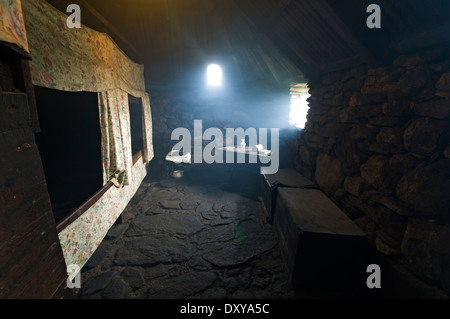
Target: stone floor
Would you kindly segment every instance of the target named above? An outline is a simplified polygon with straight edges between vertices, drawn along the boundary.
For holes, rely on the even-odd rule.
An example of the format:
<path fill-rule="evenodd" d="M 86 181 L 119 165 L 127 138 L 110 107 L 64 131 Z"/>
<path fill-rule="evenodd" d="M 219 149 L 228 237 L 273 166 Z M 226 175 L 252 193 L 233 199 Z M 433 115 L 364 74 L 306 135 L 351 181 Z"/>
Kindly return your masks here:
<path fill-rule="evenodd" d="M 81 277 L 82 287 L 75 292 L 77 298 L 126 299 L 183 299 L 187 298 L 204 299 L 247 298 L 266 299 L 294 299 L 296 295 L 290 284 L 276 236 L 262 209 L 261 202 L 257 199 L 258 179 L 254 174 L 244 175 L 238 173 L 239 179 L 230 179 L 231 169 L 202 168 L 189 170 L 181 180 L 168 177 L 161 168 L 153 169 L 153 174 L 149 174 L 123 213 L 120 220 L 111 228 L 101 245 L 82 270 Z"/>
<path fill-rule="evenodd" d="M 393 265 L 375 250 L 368 261 L 381 265 L 383 272 L 383 289 L 371 292 L 365 285 L 365 277 L 361 278 L 362 288 L 345 291 L 308 291 L 293 287 L 290 283 L 276 234 L 272 226 L 268 223 L 258 195 L 262 180 L 257 169 L 239 169 L 223 164 L 219 168 L 210 165 L 188 169 L 181 180 L 168 177 L 164 167 L 151 167 L 150 172 L 116 223 L 110 230 L 101 245 L 83 268 L 81 274 L 81 289 L 73 289 L 75 298 L 86 299 L 279 299 L 339 299 L 446 298 L 442 293 L 418 280 L 401 266 Z"/>

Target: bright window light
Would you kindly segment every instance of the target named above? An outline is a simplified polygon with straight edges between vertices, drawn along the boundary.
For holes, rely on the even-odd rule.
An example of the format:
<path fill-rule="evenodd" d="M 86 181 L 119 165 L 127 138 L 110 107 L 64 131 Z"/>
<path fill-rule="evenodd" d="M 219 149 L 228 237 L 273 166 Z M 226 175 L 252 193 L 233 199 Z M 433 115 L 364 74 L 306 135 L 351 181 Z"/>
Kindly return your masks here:
<path fill-rule="evenodd" d="M 298 85 L 291 88 L 291 100 L 289 122 L 290 125 L 295 125 L 298 129 L 303 129 L 307 120 L 307 115 L 309 108 L 307 99 L 311 96 L 307 92 L 307 88 L 301 87 Z"/>
<path fill-rule="evenodd" d="M 211 64 L 210 66 L 209 64 L 207 71 L 207 75 L 208 85 L 213 86 L 221 86 L 222 84 L 222 70 L 220 66 L 216 64 Z"/>

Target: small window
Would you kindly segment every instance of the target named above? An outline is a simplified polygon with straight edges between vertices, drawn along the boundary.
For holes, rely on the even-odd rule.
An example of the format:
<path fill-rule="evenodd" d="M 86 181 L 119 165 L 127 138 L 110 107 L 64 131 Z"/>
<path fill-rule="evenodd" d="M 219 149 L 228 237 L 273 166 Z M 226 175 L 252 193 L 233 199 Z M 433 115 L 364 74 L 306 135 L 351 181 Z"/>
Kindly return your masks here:
<path fill-rule="evenodd" d="M 207 75 L 208 85 L 211 86 L 221 86 L 222 84 L 222 79 L 223 75 L 222 73 L 222 69 L 219 65 L 215 64 L 211 64 L 210 66 L 209 64 L 207 71 Z"/>
<path fill-rule="evenodd" d="M 303 129 L 307 120 L 307 115 L 309 108 L 308 102 L 307 100 L 310 96 L 307 85 L 308 84 L 302 83 L 300 84 L 295 84 L 291 86 L 290 95 L 291 93 L 291 102 L 290 109 L 289 124 L 294 126 L 300 129 Z"/>

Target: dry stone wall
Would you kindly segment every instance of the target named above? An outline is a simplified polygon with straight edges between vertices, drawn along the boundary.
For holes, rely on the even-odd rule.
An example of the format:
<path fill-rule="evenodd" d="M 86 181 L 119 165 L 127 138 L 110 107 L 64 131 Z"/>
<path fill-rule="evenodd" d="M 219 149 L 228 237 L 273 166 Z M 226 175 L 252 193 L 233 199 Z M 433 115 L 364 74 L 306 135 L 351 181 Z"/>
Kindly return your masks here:
<path fill-rule="evenodd" d="M 295 167 L 305 176 L 316 181 L 323 191 L 331 198 L 367 233 L 370 243 L 382 253 L 404 261 L 418 276 L 435 283 L 450 292 L 450 49 L 446 48 L 398 57 L 392 64 L 380 67 L 361 67 L 329 74 L 308 83 L 310 90 L 308 122 L 296 140 L 294 147 L 296 152 Z"/>

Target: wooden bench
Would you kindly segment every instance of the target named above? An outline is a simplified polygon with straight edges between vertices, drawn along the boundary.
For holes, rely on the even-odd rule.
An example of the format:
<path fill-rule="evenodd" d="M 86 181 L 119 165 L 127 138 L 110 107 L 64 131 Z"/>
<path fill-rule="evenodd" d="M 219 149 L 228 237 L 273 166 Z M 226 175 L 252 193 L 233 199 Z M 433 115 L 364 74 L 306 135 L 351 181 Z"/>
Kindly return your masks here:
<path fill-rule="evenodd" d="M 280 168 L 277 173 L 273 174 L 263 174 L 263 180 L 261 194 L 262 192 L 262 200 L 267 216 L 268 223 L 272 223 L 273 221 L 275 210 L 277 195 L 277 191 L 278 187 L 301 188 L 317 188 L 317 185 L 312 182 L 295 170 L 290 168 Z"/>
<path fill-rule="evenodd" d="M 349 287 L 357 276 L 366 275 L 365 252 L 367 252 L 367 243 L 366 234 L 349 219 L 327 196 L 317 189 L 304 189 L 279 187 L 277 193 L 276 211 L 274 219 L 274 227 L 279 238 L 281 249 L 293 284 L 304 287 L 338 289 Z M 362 284 L 366 284 L 364 279 Z"/>

